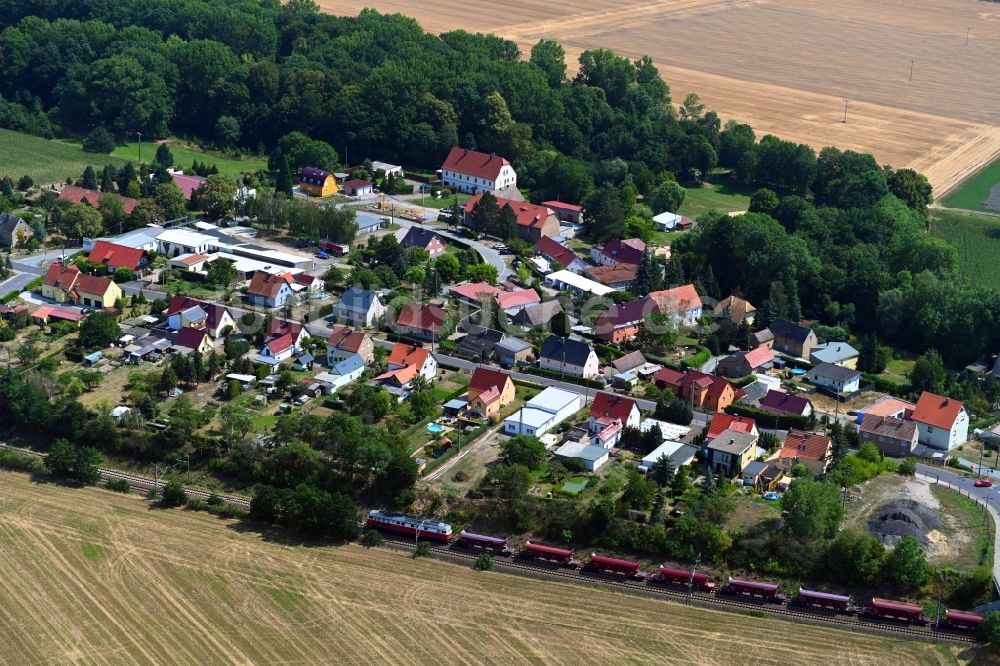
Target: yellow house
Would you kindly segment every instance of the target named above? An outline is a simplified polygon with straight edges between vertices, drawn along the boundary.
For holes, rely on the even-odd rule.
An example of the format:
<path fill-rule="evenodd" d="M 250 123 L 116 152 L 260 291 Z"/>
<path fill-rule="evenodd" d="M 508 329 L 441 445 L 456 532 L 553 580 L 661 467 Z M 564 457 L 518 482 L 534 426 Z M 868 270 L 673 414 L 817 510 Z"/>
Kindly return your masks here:
<path fill-rule="evenodd" d="M 299 184 L 302 192 L 310 196 L 325 197 L 334 195 L 337 191 L 337 185 L 336 178 L 328 172 L 314 167 L 305 167 L 302 171 Z"/>
<path fill-rule="evenodd" d="M 470 381 L 468 393 L 468 397 L 471 409 L 484 418 L 499 417 L 501 409 L 515 401 L 515 385 L 510 376 L 505 373 L 481 367 L 477 367 Z"/>
<path fill-rule="evenodd" d="M 108 308 L 114 306 L 115 302 L 124 295 L 119 286 L 109 279 L 82 274 L 77 267 L 58 264 L 50 267 L 43 279 L 41 290 L 42 296 L 60 303 L 70 302 L 97 308 Z"/>

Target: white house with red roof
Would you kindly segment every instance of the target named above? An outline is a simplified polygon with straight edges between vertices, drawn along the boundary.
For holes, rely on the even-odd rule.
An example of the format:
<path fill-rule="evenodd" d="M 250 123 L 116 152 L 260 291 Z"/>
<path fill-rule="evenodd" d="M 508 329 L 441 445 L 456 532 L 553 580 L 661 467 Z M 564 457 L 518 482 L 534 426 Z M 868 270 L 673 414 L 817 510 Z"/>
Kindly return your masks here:
<path fill-rule="evenodd" d="M 263 346 L 259 355 L 259 361 L 265 363 L 272 365 L 276 365 L 287 359 L 291 358 L 295 351 L 295 343 L 294 339 L 290 333 L 283 334 L 269 337 Z"/>
<path fill-rule="evenodd" d="M 417 375 L 423 376 L 427 381 L 432 381 L 437 374 L 438 364 L 436 357 L 428 349 L 398 342 L 391 351 L 387 361 L 387 371 L 375 378 L 381 384 L 406 389 Z"/>
<path fill-rule="evenodd" d="M 498 417 L 501 409 L 514 401 L 515 397 L 515 386 L 511 377 L 507 373 L 480 366 L 474 371 L 469 384 L 468 393 L 468 399 L 471 409 L 483 418 Z"/>
<path fill-rule="evenodd" d="M 112 271 L 123 268 L 133 271 L 137 271 L 149 262 L 149 257 L 142 249 L 119 245 L 103 240 L 97 240 L 94 244 L 88 257 L 88 261 L 98 264 L 102 264 Z"/>
<path fill-rule="evenodd" d="M 516 187 L 518 176 L 508 160 L 493 153 L 484 153 L 455 146 L 451 149 L 441 168 L 441 179 L 444 185 L 454 187 L 461 192 L 473 194 Z"/>
<path fill-rule="evenodd" d="M 217 304 L 204 302 L 178 295 L 174 295 L 171 300 L 166 311 L 168 326 L 171 330 L 179 330 L 183 328 L 198 328 L 206 330 L 211 337 L 217 339 L 227 330 L 236 330 L 236 321 L 226 307 Z"/>
<path fill-rule="evenodd" d="M 917 426 L 919 442 L 931 448 L 949 451 L 966 442 L 968 438 L 969 416 L 962 402 L 925 391 L 921 395 L 910 418 Z"/>
<path fill-rule="evenodd" d="M 273 274 L 262 271 L 255 271 L 246 293 L 248 302 L 255 305 L 272 308 L 283 307 L 288 299 L 296 291 L 293 287 L 295 283 L 294 279 L 290 273 Z"/>
<path fill-rule="evenodd" d="M 646 249 L 646 245 L 641 239 L 633 238 L 631 239 L 612 239 L 606 242 L 603 247 L 594 246 L 591 250 L 591 258 L 594 263 L 600 265 L 639 264 Z"/>
<path fill-rule="evenodd" d="M 559 263 L 562 267 L 571 272 L 579 274 L 582 271 L 588 268 L 588 264 L 585 262 L 570 249 L 547 236 L 542 236 L 535 244 L 535 249 L 544 257 L 550 261 Z"/>
<path fill-rule="evenodd" d="M 516 200 L 496 196 L 498 207 L 502 208 L 508 206 L 514 211 L 519 233 L 524 240 L 534 243 L 543 237 L 558 235 L 560 231 L 559 220 L 553 211 L 547 207 Z M 462 206 L 463 216 L 463 224 L 467 225 L 473 210 L 482 198 L 482 192 L 467 200 Z"/>
<path fill-rule="evenodd" d="M 615 445 L 620 438 L 622 430 L 626 427 L 638 428 L 640 423 L 640 410 L 633 399 L 610 393 L 598 392 L 595 397 L 590 409 L 588 420 L 588 429 L 593 437 L 593 443 L 608 448 Z"/>
<path fill-rule="evenodd" d="M 708 431 L 708 438 L 713 439 L 717 437 L 727 430 L 750 433 L 754 435 L 760 435 L 754 418 L 732 415 L 722 412 L 718 412 L 713 415 L 709 424 Z"/>

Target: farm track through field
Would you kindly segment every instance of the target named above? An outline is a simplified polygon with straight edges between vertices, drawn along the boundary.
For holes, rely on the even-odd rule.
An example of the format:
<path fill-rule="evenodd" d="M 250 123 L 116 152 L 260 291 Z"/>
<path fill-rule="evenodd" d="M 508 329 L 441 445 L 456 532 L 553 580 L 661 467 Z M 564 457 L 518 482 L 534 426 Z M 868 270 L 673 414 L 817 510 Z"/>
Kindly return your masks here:
<path fill-rule="evenodd" d="M 934 646 L 897 637 L 878 636 L 689 607 L 612 588 L 579 585 L 562 578 L 552 580 L 473 571 L 470 567 L 407 557 L 404 553 L 302 540 L 288 533 L 196 512 L 153 509 L 148 501 L 94 488 L 73 489 L 31 481 L 26 474 L 0 472 L 0 570 L 18 573 L 0 577 L 0 661 L 13 664 L 320 663 L 357 664 L 502 664 L 539 663 L 570 666 L 613 663 L 708 664 L 752 663 L 782 665 L 837 663 L 883 666 L 944 663 Z M 977 659 L 976 648 L 955 646 L 945 649 L 967 664 Z"/>
<path fill-rule="evenodd" d="M 1000 153 L 1000 70 L 993 65 L 1000 61 L 1000 7 L 975 0 L 919 0 L 873 3 L 868 0 L 839 0 L 835 3 L 800 0 L 624 0 L 612 9 L 596 0 L 513 1 L 503 6 L 481 0 L 432 0 L 418 4 L 402 0 L 319 0 L 326 11 L 354 15 L 365 6 L 412 16 L 433 32 L 461 29 L 490 32 L 517 42 L 525 55 L 540 37 L 563 43 L 571 71 L 582 50 L 607 47 L 631 58 L 650 54 L 670 85 L 675 103 L 692 91 L 724 119 L 732 118 L 751 124 L 760 136 L 769 133 L 819 148 L 830 145 L 873 153 L 879 161 L 899 167 L 910 166 L 927 174 L 939 198 Z M 843 124 L 844 99 L 848 99 L 848 122 Z M 909 79 L 910 60 L 915 61 L 913 79 Z"/>

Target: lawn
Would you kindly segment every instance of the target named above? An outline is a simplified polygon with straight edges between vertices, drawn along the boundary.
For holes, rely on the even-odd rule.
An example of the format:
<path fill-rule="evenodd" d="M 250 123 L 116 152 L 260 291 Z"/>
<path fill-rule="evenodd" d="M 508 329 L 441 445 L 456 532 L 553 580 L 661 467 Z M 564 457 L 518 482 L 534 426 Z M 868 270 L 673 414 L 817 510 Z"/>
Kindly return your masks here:
<path fill-rule="evenodd" d="M 306 540 L 282 531 L 193 511 L 154 509 L 147 500 L 93 488 L 75 489 L 33 481 L 26 475 L 0 471 L 0 569 L 18 574 L 0 578 L 0 621 L 6 627 L 31 629 L 0 632 L 0 651 L 6 663 L 206 663 L 581 664 L 722 663 L 918 665 L 942 663 L 941 654 L 930 644 L 685 606 L 660 599 L 556 581 L 485 572 L 392 550 Z M 947 653 L 968 662 L 986 658 L 975 649 L 950 647 Z"/>
<path fill-rule="evenodd" d="M 189 169 L 194 161 L 215 165 L 222 174 L 235 179 L 244 172 L 267 170 L 267 161 L 263 159 L 251 158 L 235 158 L 215 153 L 208 152 L 168 139 L 167 143 L 173 156 L 175 168 Z M 122 159 L 137 162 L 139 157 L 138 142 L 117 146 L 113 154 Z M 142 155 L 145 162 L 152 161 L 158 144 L 150 142 L 142 144 Z"/>
<path fill-rule="evenodd" d="M 417 204 L 418 203 L 422 206 L 429 208 L 439 209 L 452 207 L 457 197 L 458 206 L 462 204 L 470 198 L 469 195 L 463 194 L 458 194 L 460 195 L 444 197 L 437 199 L 430 196 L 426 196 L 421 200 L 413 200 L 409 203 Z"/>
<path fill-rule="evenodd" d="M 712 182 L 706 181 L 702 186 L 685 187 L 686 193 L 685 200 L 677 213 L 693 219 L 711 210 L 726 212 L 746 211 L 749 206 L 750 199 L 749 195 L 750 191 L 738 185 L 731 177 L 719 175 L 712 177 Z"/>
<path fill-rule="evenodd" d="M 986 199 L 992 187 L 1000 183 L 1000 159 L 997 159 L 959 185 L 956 189 L 941 199 L 940 203 L 944 206 L 952 208 L 961 208 L 973 210 L 982 210 L 982 204 Z"/>
<path fill-rule="evenodd" d="M 946 212 L 932 212 L 931 223 L 931 235 L 944 239 L 956 247 L 959 253 L 959 271 L 970 281 L 981 286 L 994 286 L 1000 282 L 1000 263 L 996 260 L 1000 252 L 1000 215 L 976 214 L 966 214 Z"/>
<path fill-rule="evenodd" d="M 29 175 L 37 185 L 47 185 L 55 183 L 65 183 L 67 178 L 79 178 L 87 165 L 93 165 L 98 172 L 108 163 L 119 165 L 124 162 L 116 157 L 83 152 L 79 146 L 59 141 L 45 139 L 0 128 L 0 175 L 7 175 L 16 181 L 21 175 Z"/>

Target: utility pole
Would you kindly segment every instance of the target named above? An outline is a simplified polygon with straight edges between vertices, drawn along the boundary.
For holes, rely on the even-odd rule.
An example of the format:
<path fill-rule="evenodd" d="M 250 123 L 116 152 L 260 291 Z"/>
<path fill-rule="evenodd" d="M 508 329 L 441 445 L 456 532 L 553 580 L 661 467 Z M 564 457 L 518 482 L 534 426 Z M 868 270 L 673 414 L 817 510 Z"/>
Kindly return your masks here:
<path fill-rule="evenodd" d="M 699 552 L 696 558 L 696 560 L 691 570 L 687 585 L 687 590 L 688 592 L 687 601 L 690 606 L 693 595 L 693 584 L 694 576 L 699 565 L 702 554 L 703 553 Z"/>
<path fill-rule="evenodd" d="M 909 76 L 909 81 L 913 81 L 912 80 L 913 69 L 915 61 L 916 60 L 912 59 L 909 61 L 911 62 L 911 66 Z"/>
<path fill-rule="evenodd" d="M 134 133 L 137 135 L 138 139 L 138 164 L 141 165 L 141 139 L 142 133 L 137 131 Z"/>
<path fill-rule="evenodd" d="M 842 123 L 846 123 L 847 121 L 847 116 L 848 104 L 849 100 L 848 99 L 844 99 L 844 114 L 843 118 Z"/>
<path fill-rule="evenodd" d="M 940 628 L 941 616 L 941 611 L 943 591 L 946 582 L 947 572 L 946 570 L 941 570 L 941 583 L 939 589 L 936 614 L 936 628 Z"/>

